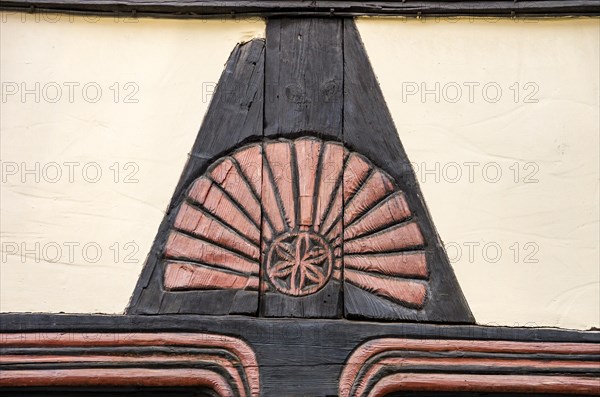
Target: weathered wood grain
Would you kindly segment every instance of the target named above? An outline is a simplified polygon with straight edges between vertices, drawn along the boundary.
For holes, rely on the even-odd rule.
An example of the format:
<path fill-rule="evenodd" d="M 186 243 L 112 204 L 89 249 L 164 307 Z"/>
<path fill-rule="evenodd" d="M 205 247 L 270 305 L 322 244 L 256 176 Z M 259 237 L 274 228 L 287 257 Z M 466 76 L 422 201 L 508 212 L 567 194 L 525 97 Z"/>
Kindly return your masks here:
<path fill-rule="evenodd" d="M 282 136 L 310 132 L 329 137 L 341 139 L 342 134 L 343 75 L 342 34 L 342 20 L 337 18 L 330 19 L 316 18 L 271 18 L 267 20 L 266 42 L 264 137 Z"/>
<path fill-rule="evenodd" d="M 365 234 L 375 232 L 387 226 L 406 220 L 411 214 L 403 194 L 401 191 L 395 191 L 384 198 L 380 197 L 377 201 L 368 206 L 365 206 L 360 217 L 352 219 L 347 219 L 347 207 L 344 216 L 344 223 L 346 226 L 344 229 L 344 239 L 348 240 L 359 237 Z"/>
<path fill-rule="evenodd" d="M 468 15 L 510 17 L 516 15 L 543 16 L 570 15 L 600 15 L 600 2 L 596 0 L 544 0 L 464 1 L 404 1 L 400 0 L 378 1 L 359 1 L 337 0 L 322 1 L 244 0 L 175 0 L 169 1 L 151 0 L 5 0 L 1 4 L 2 8 L 6 9 L 31 11 L 32 7 L 44 11 L 51 10 L 61 12 L 81 12 L 113 15 L 118 14 L 176 18 L 192 18 L 250 16 L 315 16 L 328 17 L 333 16 L 344 17 L 366 15 L 406 15 L 410 16 L 421 15 L 443 16 Z"/>
<path fill-rule="evenodd" d="M 258 198 L 254 197 L 250 187 L 261 184 L 261 169 L 237 168 L 239 160 L 254 156 L 260 157 L 260 145 L 251 145 L 243 152 L 234 152 L 232 156 L 208 169 L 221 155 L 252 139 L 258 140 L 262 137 L 264 73 L 264 40 L 257 39 L 237 46 L 231 54 L 220 80 L 166 214 L 161 224 L 128 308 L 126 312 L 144 314 L 172 313 L 225 314 L 256 314 L 258 309 L 258 291 L 234 290 L 209 290 L 181 291 L 167 290 L 164 286 L 165 255 L 173 259 L 196 260 L 203 265 L 221 266 L 241 272 L 246 276 L 258 275 L 258 256 L 261 212 Z M 236 204 L 240 201 L 245 203 L 244 209 Z M 207 171 L 207 176 L 197 179 Z"/>
<path fill-rule="evenodd" d="M 139 313 L 257 314 L 268 317 L 340 318 L 344 313 L 353 318 L 396 319 L 463 322 L 472 319 L 429 216 L 353 21 L 334 18 L 271 18 L 267 23 L 266 47 L 238 47 L 249 51 L 243 55 L 232 55 L 203 124 L 190 161 L 186 167 L 133 299 Z M 420 255 L 420 270 L 404 262 L 406 252 Z M 344 255 L 351 257 L 346 275 L 342 264 Z M 264 119 L 254 106 L 254 101 L 263 105 Z M 251 88 L 263 81 L 265 88 Z M 235 148 L 249 140 L 259 141 Z M 239 133 L 229 141 L 230 131 Z M 250 78 L 249 87 L 240 79 Z M 231 94 L 241 87 L 240 96 Z"/>
<path fill-rule="evenodd" d="M 259 248 L 250 240 L 245 236 L 240 236 L 240 229 L 219 220 L 207 212 L 186 202 L 181 205 L 176 218 L 174 230 L 178 230 L 195 237 L 209 241 L 217 241 L 224 247 L 243 254 L 248 257 L 258 261 L 260 256 Z"/>
<path fill-rule="evenodd" d="M 282 247 L 298 245 L 294 253 L 305 255 L 302 240 L 319 245 L 318 241 L 340 241 L 341 230 L 333 231 L 331 236 L 313 234 L 320 226 L 316 213 L 330 212 L 333 218 L 341 216 L 341 204 L 320 202 L 319 197 L 324 198 L 335 186 L 322 186 L 321 181 L 328 176 L 323 171 L 339 173 L 343 165 L 343 150 L 335 150 L 335 145 L 328 144 L 329 149 L 325 151 L 323 141 L 315 137 L 342 141 L 343 89 L 342 19 L 310 19 L 270 18 L 267 22 L 265 68 L 264 138 L 283 138 L 292 139 L 302 136 L 309 136 L 302 139 L 273 141 L 265 143 L 264 153 L 263 192 L 264 215 L 271 218 L 277 229 L 271 238 L 266 238 L 263 250 L 263 272 L 260 303 L 260 314 L 266 317 L 341 317 L 343 312 L 340 280 L 332 280 L 313 294 L 311 288 L 291 292 L 270 277 L 275 271 L 273 262 L 282 259 L 279 254 L 273 260 L 273 246 L 278 245 L 277 252 L 284 254 Z M 332 267 L 340 263 L 336 261 L 327 266 L 327 274 L 309 273 L 315 280 L 329 276 Z M 265 219 L 262 223 L 264 231 L 269 221 Z M 276 272 L 283 276 L 287 269 Z M 296 277 L 295 270 L 289 277 Z"/>

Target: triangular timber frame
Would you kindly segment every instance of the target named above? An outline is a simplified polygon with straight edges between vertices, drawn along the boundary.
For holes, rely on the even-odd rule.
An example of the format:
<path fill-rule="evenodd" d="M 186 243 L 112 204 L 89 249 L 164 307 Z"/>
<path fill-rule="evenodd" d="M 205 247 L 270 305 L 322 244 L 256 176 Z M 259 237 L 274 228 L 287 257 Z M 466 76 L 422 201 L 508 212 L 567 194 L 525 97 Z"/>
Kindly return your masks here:
<path fill-rule="evenodd" d="M 192 314 L 244 314 L 271 317 L 356 318 L 461 323 L 474 323 L 473 318 L 450 265 L 391 117 L 353 20 L 333 18 L 277 18 L 268 20 L 266 40 L 254 40 L 236 47 L 230 57 L 135 291 L 128 313 L 147 314 L 187 313 Z M 351 236 L 345 231 L 355 224 L 349 221 L 352 205 L 359 208 L 353 218 L 368 224 L 353 241 L 340 247 L 338 276 L 315 293 L 297 296 L 273 287 L 265 274 L 270 241 L 247 232 L 248 239 L 261 246 L 260 258 L 240 252 L 240 265 L 236 268 L 221 257 L 240 251 L 223 246 L 224 235 L 242 227 L 230 211 L 221 211 L 210 204 L 196 202 L 211 198 L 195 198 L 192 185 L 204 174 L 209 174 L 215 189 L 224 189 L 223 205 L 233 205 L 252 215 L 246 197 L 234 197 L 243 186 L 261 206 L 254 224 L 263 233 L 276 214 L 269 213 L 271 207 L 278 206 L 299 219 L 310 204 L 298 196 L 310 195 L 330 204 L 329 213 L 337 212 L 341 231 L 330 240 Z M 226 178 L 216 175 L 222 167 L 217 160 L 228 155 L 244 157 L 233 160 L 244 174 L 245 147 L 252 148 L 253 141 L 260 145 L 264 156 L 253 159 L 263 163 L 264 171 L 252 175 L 261 181 L 252 188 L 251 182 L 234 186 L 228 191 Z M 302 179 L 302 165 L 312 161 L 307 176 L 325 179 L 328 173 L 339 176 L 338 189 L 344 190 L 344 203 L 335 200 L 335 187 L 326 195 L 327 185 L 318 191 L 319 183 Z M 281 186 L 286 182 L 277 180 L 274 161 L 287 161 L 289 146 L 293 150 L 289 178 L 299 180 L 298 185 Z M 215 288 L 218 284 L 238 285 L 239 276 L 256 277 L 260 277 L 253 287 Z M 379 211 L 386 217 L 394 216 L 405 206 L 410 215 L 398 214 L 398 224 L 387 224 L 370 213 Z M 253 273 L 230 274 L 242 268 L 242 261 L 259 263 Z M 267 193 L 270 184 L 276 185 L 276 204 L 269 206 Z M 347 153 L 336 156 L 334 142 L 342 143 Z M 198 228 L 199 216 L 207 218 L 205 229 Z M 215 222 L 224 224 L 226 230 L 215 232 Z M 306 145 L 317 148 L 314 155 L 305 151 Z M 297 232 L 293 235 L 282 244 L 298 240 Z M 180 286 L 180 290 L 166 289 L 168 283 Z M 348 269 L 349 256 L 358 264 Z M 306 185 L 313 183 L 309 192 L 302 192 Z M 181 284 L 186 275 L 190 284 Z M 291 204 L 286 206 L 286 190 Z M 203 241 L 196 245 L 195 236 Z"/>

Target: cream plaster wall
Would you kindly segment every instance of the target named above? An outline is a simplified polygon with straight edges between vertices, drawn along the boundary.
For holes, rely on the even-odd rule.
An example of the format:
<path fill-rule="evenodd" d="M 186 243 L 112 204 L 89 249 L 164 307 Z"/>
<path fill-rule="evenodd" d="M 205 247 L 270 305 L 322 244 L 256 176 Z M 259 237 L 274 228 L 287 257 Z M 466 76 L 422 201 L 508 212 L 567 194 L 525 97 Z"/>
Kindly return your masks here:
<path fill-rule="evenodd" d="M 555 326 L 583 329 L 600 326 L 599 190 L 599 145 L 600 19 L 525 20 L 471 19 L 364 19 L 358 21 L 359 29 L 405 148 L 414 165 L 428 206 L 474 316 L 480 324 Z"/>
<path fill-rule="evenodd" d="M 482 324 L 557 326 L 582 329 L 600 325 L 598 253 L 599 113 L 598 109 L 600 28 L 598 19 L 538 21 L 364 19 L 357 23 L 404 144 L 415 166 L 428 204 L 475 317 Z M 45 15 L 37 21 L 33 15 L 4 13 L 1 26 L 1 78 L 3 86 L 1 129 L 2 158 L 0 311 L 121 313 L 126 305 L 206 109 L 209 95 L 233 46 L 238 42 L 264 34 L 264 22 L 136 20 L 132 21 Z M 33 92 L 22 98 L 23 88 L 40 92 L 38 102 Z M 55 104 L 56 84 L 61 88 L 62 96 Z M 421 98 L 424 88 L 432 92 Z M 97 86 L 103 93 L 96 99 Z"/>
<path fill-rule="evenodd" d="M 0 310 L 5 311 L 120 313 L 124 310 L 195 138 L 215 84 L 231 51 L 238 42 L 264 35 L 264 22 L 260 20 L 240 22 L 141 19 L 75 18 L 64 15 L 42 15 L 38 22 L 33 15 L 6 13 L 1 24 L 1 77 L 5 99 L 2 104 L 1 133 L 3 178 L 1 193 L 1 227 L 2 245 Z M 38 104 L 33 93 L 21 98 L 22 88 L 36 91 L 35 82 L 40 82 Z M 38 162 L 40 183 L 24 169 L 34 169 Z M 61 88 L 62 98 L 54 104 L 56 93 L 53 82 Z M 18 94 L 8 96 L 14 89 L 12 82 L 18 83 Z M 63 176 L 55 183 L 57 169 Z M 103 90 L 98 99 L 96 86 Z M 96 178 L 97 168 L 103 174 Z M 74 88 L 70 99 L 69 86 Z"/>

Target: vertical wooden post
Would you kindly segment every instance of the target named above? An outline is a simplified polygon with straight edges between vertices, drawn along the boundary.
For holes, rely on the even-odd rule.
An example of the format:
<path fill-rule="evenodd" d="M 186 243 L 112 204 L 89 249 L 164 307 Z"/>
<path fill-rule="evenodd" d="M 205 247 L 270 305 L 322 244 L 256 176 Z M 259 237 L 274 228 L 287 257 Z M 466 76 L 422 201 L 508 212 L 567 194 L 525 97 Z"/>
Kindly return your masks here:
<path fill-rule="evenodd" d="M 320 224 L 327 210 L 334 219 L 342 215 L 341 202 L 319 200 L 320 191 L 331 190 L 335 181 L 327 179 L 323 169 L 333 173 L 342 169 L 343 155 L 341 143 L 337 151 L 324 144 L 328 139 L 342 143 L 343 103 L 343 20 L 336 18 L 274 18 L 267 21 L 265 68 L 264 134 L 266 139 L 264 148 L 263 191 L 263 247 L 260 313 L 265 316 L 300 317 L 341 317 L 343 312 L 341 278 L 333 279 L 316 292 L 299 288 L 277 288 L 268 274 L 279 258 L 270 258 L 274 245 L 279 244 L 292 250 L 287 254 L 297 254 L 296 264 L 300 266 L 306 249 L 331 251 L 338 259 L 331 259 L 341 268 L 341 247 L 334 253 L 334 247 L 329 247 L 320 234 Z M 341 227 L 331 232 L 341 245 Z M 292 141 L 301 134 L 316 137 Z M 299 277 L 295 271 L 290 278 Z"/>

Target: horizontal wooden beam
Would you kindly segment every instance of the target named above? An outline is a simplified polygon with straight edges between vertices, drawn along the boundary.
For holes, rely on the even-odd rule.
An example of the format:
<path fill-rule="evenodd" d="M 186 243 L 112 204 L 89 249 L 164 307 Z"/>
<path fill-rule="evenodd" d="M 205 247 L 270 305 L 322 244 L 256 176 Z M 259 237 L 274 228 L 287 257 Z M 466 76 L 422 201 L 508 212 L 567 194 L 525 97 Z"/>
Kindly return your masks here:
<path fill-rule="evenodd" d="M 139 16 L 146 16 L 176 18 L 186 18 L 270 16 L 407 16 L 493 16 L 501 17 L 522 16 L 593 16 L 600 15 L 600 0 L 573 0 L 519 1 L 515 0 L 503 1 L 413 1 L 409 0 L 363 1 L 332 0 L 326 1 L 286 0 L 173 0 L 169 1 L 159 0 L 4 0 L 0 4 L 0 9 L 36 12 L 59 12 L 93 14 L 129 14 Z"/>
<path fill-rule="evenodd" d="M 103 389 L 107 387 L 136 388 L 169 387 L 203 388 L 201 396 L 275 397 L 293 395 L 337 395 L 341 397 L 380 396 L 395 392 L 413 396 L 412 391 L 437 392 L 459 392 L 470 396 L 500 392 L 516 396 L 543 396 L 565 393 L 572 395 L 596 395 L 600 376 L 598 357 L 600 350 L 598 343 L 547 342 L 529 342 L 480 339 L 414 338 L 402 336 L 370 337 L 348 345 L 344 341 L 351 342 L 352 334 L 344 334 L 345 327 L 334 329 L 316 328 L 303 330 L 288 321 L 281 330 L 272 324 L 260 328 L 261 335 L 245 334 L 241 338 L 220 332 L 141 332 L 119 330 L 82 332 L 52 331 L 0 333 L 0 395 L 32 397 L 40 390 L 82 393 L 83 389 Z"/>
<path fill-rule="evenodd" d="M 237 316 L 161 315 L 116 315 L 0 314 L 0 344 L 9 345 L 0 353 L 5 361 L 18 354 L 35 354 L 28 348 L 36 348 L 35 355 L 56 356 L 54 348 L 58 348 L 81 361 L 83 355 L 107 355 L 106 344 L 124 343 L 128 346 L 154 333 L 185 334 L 210 344 L 210 339 L 201 335 L 228 335 L 220 338 L 220 345 L 232 338 L 243 341 L 256 355 L 260 376 L 261 396 L 316 395 L 341 395 L 345 388 L 360 387 L 362 377 L 357 375 L 362 367 L 368 371 L 373 364 L 386 364 L 370 372 L 372 383 L 379 387 L 390 386 L 376 375 L 389 369 L 396 377 L 409 376 L 414 372 L 431 371 L 443 375 L 443 370 L 451 366 L 451 371 L 466 376 L 495 373 L 502 377 L 518 378 L 515 374 L 536 376 L 536 388 L 550 381 L 546 375 L 568 375 L 571 383 L 581 380 L 577 378 L 591 376 L 596 383 L 598 379 L 597 363 L 600 352 L 600 332 L 563 330 L 547 328 L 518 328 L 466 325 L 440 325 L 417 323 L 381 323 L 335 319 L 278 319 Z M 180 341 L 165 350 L 163 343 L 158 340 L 143 347 L 145 355 L 156 356 L 166 353 L 183 355 L 194 352 Z M 118 353 L 127 360 L 141 354 L 138 348 L 121 346 Z M 17 368 L 8 362 L 12 369 L 35 370 L 37 363 L 19 363 L 29 367 Z M 55 347 L 43 350 L 34 345 L 39 341 L 51 343 Z M 490 377 L 474 377 L 473 384 L 490 381 Z M 371 354 L 386 358 L 385 362 L 369 360 Z M 347 368 L 340 385 L 340 373 Z M 508 391 L 520 390 L 517 384 Z M 67 352 L 60 344 L 69 344 Z M 448 385 L 453 379 L 441 379 Z M 404 387 L 403 381 L 393 383 Z M 87 343 L 81 343 L 83 333 Z M 55 368 L 66 363 L 54 363 Z M 489 390 L 483 385 L 480 391 Z M 565 379 L 556 378 L 565 384 Z"/>
<path fill-rule="evenodd" d="M 245 340 L 257 339 L 274 340 L 278 337 L 295 339 L 298 333 L 319 337 L 336 334 L 336 338 L 351 345 L 354 340 L 358 341 L 371 338 L 375 336 L 392 335 L 412 338 L 433 339 L 442 338 L 468 340 L 472 339 L 541 342 L 563 342 L 596 343 L 600 345 L 600 330 L 573 330 L 543 327 L 533 327 L 533 322 L 524 327 L 508 327 L 494 325 L 462 325 L 423 323 L 384 323 L 361 321 L 313 319 L 273 319 L 244 316 L 162 315 L 113 315 L 22 313 L 0 313 L 0 333 L 19 332 L 61 331 L 70 332 L 139 332 L 201 332 L 224 333 L 244 336 Z M 290 329 L 294 331 L 294 335 L 289 334 Z"/>

